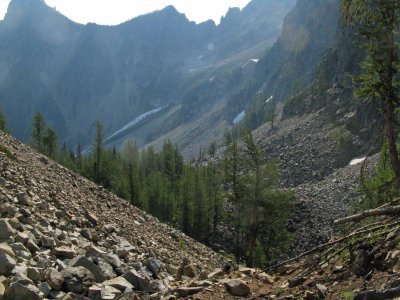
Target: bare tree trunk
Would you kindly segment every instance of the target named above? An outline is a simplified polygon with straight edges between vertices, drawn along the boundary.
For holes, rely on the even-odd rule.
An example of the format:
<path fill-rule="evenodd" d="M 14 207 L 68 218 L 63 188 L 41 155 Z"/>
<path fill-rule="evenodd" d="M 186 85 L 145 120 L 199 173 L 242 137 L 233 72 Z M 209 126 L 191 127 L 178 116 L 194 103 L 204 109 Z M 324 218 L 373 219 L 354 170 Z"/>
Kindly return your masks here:
<path fill-rule="evenodd" d="M 393 100 L 389 100 L 386 104 L 386 126 L 388 142 L 389 151 L 389 155 L 392 167 L 397 181 L 400 182 L 400 163 L 399 156 L 397 148 L 396 141 L 397 136 L 396 131 L 394 127 L 394 107 Z"/>

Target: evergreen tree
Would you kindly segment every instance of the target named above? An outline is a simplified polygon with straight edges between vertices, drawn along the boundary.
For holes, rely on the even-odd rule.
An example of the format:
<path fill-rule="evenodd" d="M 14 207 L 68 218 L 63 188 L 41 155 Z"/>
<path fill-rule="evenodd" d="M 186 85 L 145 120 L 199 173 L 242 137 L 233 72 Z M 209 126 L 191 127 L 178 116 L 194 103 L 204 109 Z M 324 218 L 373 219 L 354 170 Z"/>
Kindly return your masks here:
<path fill-rule="evenodd" d="M 398 94 L 399 78 L 398 74 L 399 54 L 398 35 L 400 16 L 400 2 L 397 0 L 342 0 L 342 13 L 344 21 L 348 24 L 356 24 L 360 33 L 362 46 L 365 50 L 367 55 L 361 66 L 363 70 L 362 74 L 353 79 L 359 86 L 356 93 L 359 98 L 373 98 L 378 97 L 382 102 L 385 108 L 386 126 L 386 135 L 388 146 L 388 152 L 395 177 L 398 183 L 400 182 L 400 161 L 396 143 L 398 132 L 395 121 L 399 107 L 399 98 Z"/>
<path fill-rule="evenodd" d="M 191 165 L 185 165 L 183 173 L 183 177 L 181 191 L 181 201 L 180 222 L 182 231 L 187 234 L 191 236 L 192 230 L 193 218 L 192 205 L 194 201 L 193 177 L 193 173 Z"/>
<path fill-rule="evenodd" d="M 122 150 L 122 157 L 125 164 L 125 173 L 127 174 L 129 189 L 129 199 L 132 204 L 139 206 L 140 185 L 139 174 L 139 169 L 138 171 L 139 166 L 138 162 L 139 158 L 139 152 L 137 148 L 136 144 L 129 140 L 125 144 Z"/>
<path fill-rule="evenodd" d="M 210 145 L 208 150 L 208 154 L 212 157 L 214 157 L 215 154 L 217 150 L 217 145 L 215 141 L 213 141 Z"/>
<path fill-rule="evenodd" d="M 243 254 L 241 245 L 242 239 L 243 219 L 243 215 L 245 196 L 245 186 L 243 178 L 243 171 L 242 158 L 237 141 L 232 141 L 226 150 L 224 160 L 225 179 L 230 187 L 227 196 L 228 200 L 233 204 L 234 208 L 233 214 L 230 218 L 233 222 L 235 234 L 235 255 L 238 260 Z"/>
<path fill-rule="evenodd" d="M 83 166 L 83 161 L 81 145 L 82 144 L 78 143 L 76 151 L 76 167 L 79 173 L 82 170 Z"/>
<path fill-rule="evenodd" d="M 103 176 L 103 172 L 104 162 L 103 163 L 104 157 L 104 132 L 102 123 L 100 121 L 96 121 L 95 126 L 95 136 L 93 144 L 94 164 L 93 163 L 94 178 L 95 182 L 101 184 L 104 180 Z"/>
<path fill-rule="evenodd" d="M 40 152 L 44 152 L 43 144 L 46 133 L 46 128 L 47 128 L 45 120 L 40 112 L 37 112 L 33 118 L 32 125 L 32 138 L 31 140 L 32 146 Z"/>
<path fill-rule="evenodd" d="M 5 116 L 0 108 L 0 130 L 6 132 L 8 131 L 6 127 L 6 120 Z"/>
<path fill-rule="evenodd" d="M 44 154 L 51 158 L 55 158 L 57 153 L 57 137 L 56 133 L 52 128 L 48 127 L 49 128 L 46 128 L 42 143 L 43 143 L 43 146 Z"/>

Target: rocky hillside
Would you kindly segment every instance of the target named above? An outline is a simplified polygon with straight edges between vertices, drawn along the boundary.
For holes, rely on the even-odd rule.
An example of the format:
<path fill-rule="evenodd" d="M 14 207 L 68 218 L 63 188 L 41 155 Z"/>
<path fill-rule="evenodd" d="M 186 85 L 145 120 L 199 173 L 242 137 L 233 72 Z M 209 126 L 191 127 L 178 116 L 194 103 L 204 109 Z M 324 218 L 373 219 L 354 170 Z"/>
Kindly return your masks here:
<path fill-rule="evenodd" d="M 87 299 L 114 299 L 120 294 L 133 292 L 130 299 L 138 299 L 145 294 L 154 294 L 153 298 L 158 298 L 173 291 L 179 285 L 178 281 L 206 273 L 223 264 L 223 259 L 214 252 L 183 234 L 141 211 L 89 181 L 69 171 L 7 135 L 0 133 L 0 299 Z"/>

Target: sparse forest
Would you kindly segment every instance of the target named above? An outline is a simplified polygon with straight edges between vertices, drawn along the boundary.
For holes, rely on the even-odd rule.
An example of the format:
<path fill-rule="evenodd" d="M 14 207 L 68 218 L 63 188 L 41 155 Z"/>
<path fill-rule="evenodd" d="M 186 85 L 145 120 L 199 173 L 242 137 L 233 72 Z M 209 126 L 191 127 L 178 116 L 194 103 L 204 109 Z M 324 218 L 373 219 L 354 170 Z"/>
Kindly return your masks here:
<path fill-rule="evenodd" d="M 215 236 L 223 237 L 218 246 L 219 250 L 232 250 L 238 261 L 245 261 L 248 265 L 262 267 L 274 261 L 287 252 L 290 236 L 285 227 L 290 216 L 292 193 L 279 190 L 279 172 L 275 163 L 267 159 L 257 145 L 249 131 L 244 136 L 243 142 L 236 139 L 231 139 L 223 162 L 215 163 L 185 162 L 178 148 L 169 141 L 165 142 L 160 152 L 156 152 L 151 146 L 141 151 L 133 141 L 127 141 L 120 151 L 104 148 L 104 131 L 101 122 L 97 121 L 95 125 L 96 130 L 90 152 L 84 156 L 80 145 L 74 150 L 64 143 L 61 147 L 57 144 L 57 136 L 53 129 L 49 127 L 41 114 L 37 113 L 32 122 L 32 146 L 42 153 L 56 160 L 68 168 L 79 173 L 161 220 L 178 228 L 193 238 L 210 246 L 214 246 Z M 216 151 L 214 145 L 210 150 L 210 154 Z M 235 235 L 230 234 L 232 228 Z"/>

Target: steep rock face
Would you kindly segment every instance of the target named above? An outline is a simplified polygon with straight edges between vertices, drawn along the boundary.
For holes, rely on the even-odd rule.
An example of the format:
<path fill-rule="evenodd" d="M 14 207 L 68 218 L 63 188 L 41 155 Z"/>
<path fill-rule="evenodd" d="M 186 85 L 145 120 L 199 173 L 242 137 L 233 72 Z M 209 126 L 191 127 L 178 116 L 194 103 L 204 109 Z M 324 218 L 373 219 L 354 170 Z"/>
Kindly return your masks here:
<path fill-rule="evenodd" d="M 257 78 L 261 81 L 265 90 L 279 100 L 286 100 L 285 98 L 292 94 L 296 88 L 299 89 L 306 86 L 311 80 L 315 70 L 320 62 L 325 51 L 330 47 L 337 29 L 339 17 L 339 7 L 340 1 L 336 0 L 319 1 L 317 0 L 299 0 L 294 8 L 285 19 L 283 30 L 279 38 L 273 47 L 260 62 L 257 67 L 256 74 Z"/>
<path fill-rule="evenodd" d="M 103 122 L 107 134 L 114 132 L 141 114 L 156 108 L 181 102 L 183 97 L 190 99 L 190 88 L 215 75 L 221 61 L 243 53 L 229 62 L 232 69 L 249 60 L 255 52 L 246 53 L 246 49 L 276 38 L 284 16 L 295 0 L 287 0 L 276 6 L 272 2 L 264 3 L 256 1 L 237 14 L 238 19 L 228 17 L 230 26 L 217 26 L 211 21 L 200 24 L 188 21 L 186 17 L 171 6 L 159 11 L 136 18 L 117 26 L 80 25 L 70 21 L 40 0 L 12 0 L 5 18 L 0 24 L 0 103 L 9 120 L 9 125 L 18 138 L 27 140 L 30 134 L 30 124 L 33 113 L 42 111 L 50 126 L 55 128 L 62 140 L 66 140 L 74 144 L 78 142 L 85 144 L 92 138 L 94 121 L 98 119 Z M 168 120 L 170 126 L 163 126 L 171 130 L 186 120 L 178 119 Z M 157 132 L 158 128 L 150 128 L 145 141 L 165 132 Z M 261 48 L 257 46 L 256 53 L 261 53 L 267 46 L 263 44 Z M 261 24 L 268 26 L 269 30 L 260 30 L 257 26 Z M 237 34 L 239 39 L 232 39 Z M 198 95 L 193 90 L 194 98 Z"/>
<path fill-rule="evenodd" d="M 276 38 L 281 33 L 283 20 L 286 15 L 292 8 L 296 2 L 295 0 L 285 0 L 281 1 L 267 0 L 253 0 L 241 11 L 237 8 L 231 8 L 225 16 L 221 18 L 221 22 L 217 29 L 214 55 L 221 58 L 226 58 L 244 50 L 253 49 L 259 49 L 254 54 L 262 55 L 265 50 L 275 42 Z M 259 56 L 255 56 L 254 59 L 260 58 Z"/>
<path fill-rule="evenodd" d="M 305 89 L 315 77 L 315 73 L 323 58 L 333 42 L 338 25 L 340 0 L 314 1 L 299 0 L 284 20 L 282 31 L 279 37 L 271 49 L 264 54 L 256 65 L 250 81 L 243 85 L 240 91 L 229 97 L 225 117 L 230 123 L 236 115 L 248 106 L 260 90 L 274 97 L 276 102 L 285 102 L 299 91 Z"/>
<path fill-rule="evenodd" d="M 21 299 L 25 296 L 29 299 L 57 298 L 70 297 L 74 299 L 85 296 L 91 299 L 113 299 L 124 293 L 132 295 L 153 294 L 160 298 L 174 289 L 184 277 L 180 276 L 181 270 L 190 268 L 192 274 L 210 271 L 224 263 L 222 257 L 178 231 L 166 225 L 106 191 L 102 188 L 75 174 L 6 135 L 0 133 L 0 231 L 0 296 L 4 299 Z M 190 273 L 182 273 L 188 277 Z"/>

